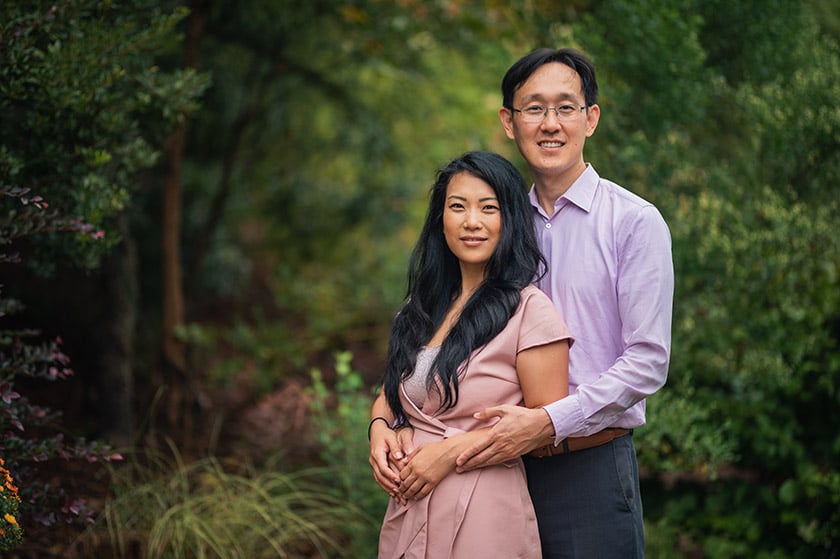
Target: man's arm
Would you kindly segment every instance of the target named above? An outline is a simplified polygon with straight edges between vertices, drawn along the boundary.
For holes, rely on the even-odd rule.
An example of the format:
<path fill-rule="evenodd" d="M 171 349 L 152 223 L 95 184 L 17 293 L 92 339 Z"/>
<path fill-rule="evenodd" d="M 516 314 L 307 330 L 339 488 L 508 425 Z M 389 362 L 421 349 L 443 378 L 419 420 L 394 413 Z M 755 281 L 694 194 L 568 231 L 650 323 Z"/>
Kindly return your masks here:
<path fill-rule="evenodd" d="M 588 436 L 611 426 L 636 427 L 644 423 L 644 408 L 637 404 L 660 389 L 666 382 L 670 356 L 674 277 L 670 234 L 666 223 L 655 207 L 647 205 L 623 224 L 618 235 L 622 239 L 617 257 L 618 268 L 614 279 L 618 314 L 612 335 L 620 336 L 622 349 L 608 369 L 592 377 L 578 376 L 576 393 L 544 407 L 553 420 L 557 445 L 565 438 Z"/>
<path fill-rule="evenodd" d="M 460 473 L 505 462 L 528 453 L 537 448 L 551 444 L 554 440 L 554 428 L 550 417 L 543 408 L 532 409 L 511 405 L 501 405 L 485 409 L 475 414 L 476 419 L 490 420 L 496 417 L 501 418 L 493 427 L 484 431 L 484 435 L 459 454 L 456 460 L 456 472 Z"/>

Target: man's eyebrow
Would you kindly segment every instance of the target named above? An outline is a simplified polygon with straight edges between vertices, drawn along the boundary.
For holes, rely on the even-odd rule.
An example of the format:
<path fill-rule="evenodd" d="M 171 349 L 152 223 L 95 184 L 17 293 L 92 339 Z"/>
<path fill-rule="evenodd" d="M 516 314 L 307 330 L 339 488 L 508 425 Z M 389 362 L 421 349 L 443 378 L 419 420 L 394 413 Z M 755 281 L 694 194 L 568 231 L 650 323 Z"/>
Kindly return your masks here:
<path fill-rule="evenodd" d="M 545 97 L 543 94 L 536 93 L 523 96 L 521 101 L 524 103 L 534 101 L 544 101 Z M 576 94 L 569 92 L 565 92 L 556 96 L 557 99 L 564 100 L 569 100 L 576 101 L 578 97 Z"/>

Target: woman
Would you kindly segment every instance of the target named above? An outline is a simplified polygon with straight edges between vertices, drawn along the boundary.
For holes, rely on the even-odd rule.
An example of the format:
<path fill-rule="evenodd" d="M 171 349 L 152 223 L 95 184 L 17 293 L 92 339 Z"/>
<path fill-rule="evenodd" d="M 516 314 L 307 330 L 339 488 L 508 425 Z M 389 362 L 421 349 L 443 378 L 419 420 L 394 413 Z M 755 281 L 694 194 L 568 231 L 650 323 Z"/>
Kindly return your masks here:
<path fill-rule="evenodd" d="M 416 446 L 399 474 L 399 493 L 381 483 L 392 495 L 380 534 L 379 558 L 411 558 L 540 557 L 540 541 L 521 459 L 463 474 L 454 473 L 455 457 L 475 439 L 475 430 L 489 426 L 474 419 L 472 413 L 489 405 L 505 403 L 535 407 L 559 399 L 568 393 L 568 353 L 572 340 L 567 328 L 548 298 L 531 284 L 545 265 L 536 243 L 531 206 L 521 176 L 503 156 L 485 152 L 472 152 L 452 161 L 437 174 L 424 227 L 411 257 L 408 298 L 393 322 L 383 386 L 388 410 L 371 422 L 372 438 L 381 438 L 386 428 L 411 425 Z M 433 473 L 420 478 L 411 467 L 416 464 L 434 465 Z"/>

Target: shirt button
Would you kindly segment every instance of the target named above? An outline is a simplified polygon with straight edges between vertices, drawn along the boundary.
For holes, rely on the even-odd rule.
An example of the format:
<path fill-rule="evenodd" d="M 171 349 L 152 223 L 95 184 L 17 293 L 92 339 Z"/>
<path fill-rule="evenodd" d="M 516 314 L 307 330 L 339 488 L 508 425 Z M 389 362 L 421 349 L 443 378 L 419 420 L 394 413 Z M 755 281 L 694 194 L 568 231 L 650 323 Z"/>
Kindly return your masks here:
<path fill-rule="evenodd" d="M 550 222 L 546 222 L 545 226 L 548 230 L 549 229 L 553 226 L 552 225 Z"/>

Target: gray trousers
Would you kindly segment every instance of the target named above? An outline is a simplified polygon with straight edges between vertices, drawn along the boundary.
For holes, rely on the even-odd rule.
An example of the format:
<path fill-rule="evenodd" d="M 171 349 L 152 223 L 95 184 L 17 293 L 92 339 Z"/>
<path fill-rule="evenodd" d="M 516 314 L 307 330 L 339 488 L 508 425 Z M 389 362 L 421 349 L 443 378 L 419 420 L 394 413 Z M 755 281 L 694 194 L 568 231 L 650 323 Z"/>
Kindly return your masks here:
<path fill-rule="evenodd" d="M 631 433 L 597 447 L 545 458 L 524 457 L 529 489 L 537 517 L 542 545 L 543 559 L 631 559 L 644 557 L 644 541 L 642 512 L 637 461 Z"/>

